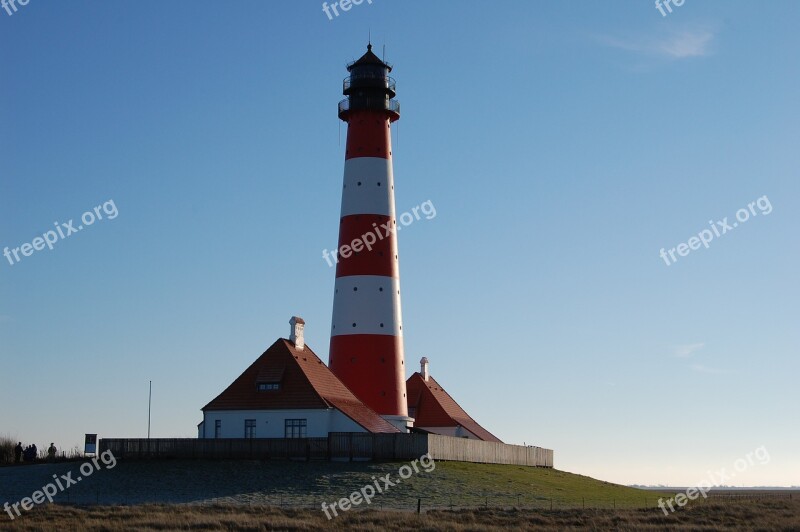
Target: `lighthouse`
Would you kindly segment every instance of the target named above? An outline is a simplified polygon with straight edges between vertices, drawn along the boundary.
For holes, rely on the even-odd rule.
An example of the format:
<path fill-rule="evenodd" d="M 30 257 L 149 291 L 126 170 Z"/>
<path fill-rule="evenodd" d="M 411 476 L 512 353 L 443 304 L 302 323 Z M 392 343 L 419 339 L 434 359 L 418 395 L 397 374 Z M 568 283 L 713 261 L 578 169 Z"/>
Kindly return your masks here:
<path fill-rule="evenodd" d="M 374 54 L 370 43 L 364 56 L 346 66 L 349 74 L 343 81 L 343 93 L 346 97 L 338 106 L 338 117 L 348 124 L 343 183 L 329 361 L 330 370 L 365 404 L 401 430 L 406 430 L 414 420 L 408 416 L 404 357 L 398 246 L 397 242 L 390 124 L 399 119 L 400 105 L 395 99 L 395 81 L 388 75 L 393 68 Z"/>

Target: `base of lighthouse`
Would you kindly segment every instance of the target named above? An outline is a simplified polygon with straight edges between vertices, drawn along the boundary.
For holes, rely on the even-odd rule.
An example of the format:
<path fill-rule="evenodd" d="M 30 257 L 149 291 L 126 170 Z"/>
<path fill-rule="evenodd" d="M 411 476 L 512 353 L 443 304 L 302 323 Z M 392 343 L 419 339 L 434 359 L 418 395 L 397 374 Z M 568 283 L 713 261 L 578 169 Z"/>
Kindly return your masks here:
<path fill-rule="evenodd" d="M 408 432 L 413 426 L 415 419 L 407 416 L 399 416 L 383 415 L 382 418 L 397 428 L 402 432 Z"/>

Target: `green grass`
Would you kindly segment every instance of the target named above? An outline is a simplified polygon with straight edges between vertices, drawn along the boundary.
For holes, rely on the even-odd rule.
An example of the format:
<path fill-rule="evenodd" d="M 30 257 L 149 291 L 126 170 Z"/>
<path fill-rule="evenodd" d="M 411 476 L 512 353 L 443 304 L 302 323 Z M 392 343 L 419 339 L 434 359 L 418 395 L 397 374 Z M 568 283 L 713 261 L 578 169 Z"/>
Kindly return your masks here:
<path fill-rule="evenodd" d="M 436 470 L 442 474 L 444 482 L 464 486 L 465 490 L 473 495 L 472 500 L 483 495 L 484 501 L 489 496 L 489 506 L 495 500 L 508 501 L 508 505 L 516 506 L 516 497 L 519 496 L 520 505 L 526 506 L 549 507 L 551 499 L 554 508 L 565 507 L 580 507 L 585 503 L 586 507 L 618 508 L 655 507 L 658 498 L 668 494 L 637 489 L 610 483 L 585 476 L 552 469 L 523 467 L 506 465 L 474 464 L 455 462 L 438 462 Z"/>
<path fill-rule="evenodd" d="M 553 469 L 536 468 L 506 465 L 479 464 L 456 462 L 437 462 L 435 472 L 413 475 L 402 488 L 407 498 L 422 497 L 424 505 L 434 507 L 491 507 L 578 508 L 632 508 L 655 507 L 658 498 L 667 494 L 627 487 Z"/>

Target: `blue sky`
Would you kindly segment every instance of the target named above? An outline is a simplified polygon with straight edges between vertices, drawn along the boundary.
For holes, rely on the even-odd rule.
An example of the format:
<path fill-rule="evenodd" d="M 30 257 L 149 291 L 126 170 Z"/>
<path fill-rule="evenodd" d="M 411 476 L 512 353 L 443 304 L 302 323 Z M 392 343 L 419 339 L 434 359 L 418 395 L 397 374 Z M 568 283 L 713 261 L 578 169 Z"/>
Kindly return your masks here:
<path fill-rule="evenodd" d="M 89 431 L 108 437 L 146 436 L 148 381 L 153 380 L 153 436 L 195 436 L 202 408 L 287 329 L 292 314 L 305 317 L 307 343 L 327 361 L 334 274 L 320 255 L 336 246 L 346 126 L 335 116 L 346 64 L 364 52 L 368 35 L 394 66 L 403 118 L 393 127 L 397 212 L 431 200 L 438 215 L 405 228 L 399 240 L 407 367 L 428 356 L 432 374 L 478 421 L 505 441 L 554 448 L 558 468 L 621 483 L 691 485 L 764 445 L 771 459 L 737 474 L 732 485 L 800 485 L 800 430 L 797 419 L 800 336 L 798 298 L 800 83 L 797 2 L 687 1 L 665 17 L 649 2 L 409 2 L 373 0 L 328 20 L 319 2 L 187 1 L 93 2 L 32 0 L 11 16 L 0 10 L 0 248 L 15 248 L 111 200 L 118 213 L 12 264 L 0 256 L 0 435 L 71 448 Z M 740 225 L 669 265 L 658 256 L 765 196 L 770 206 Z"/>

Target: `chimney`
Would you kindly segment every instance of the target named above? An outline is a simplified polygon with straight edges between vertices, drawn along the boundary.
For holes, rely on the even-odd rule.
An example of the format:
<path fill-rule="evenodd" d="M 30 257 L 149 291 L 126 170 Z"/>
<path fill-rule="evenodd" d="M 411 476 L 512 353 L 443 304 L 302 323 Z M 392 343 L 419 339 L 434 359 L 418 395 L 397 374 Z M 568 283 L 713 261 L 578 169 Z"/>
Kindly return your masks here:
<path fill-rule="evenodd" d="M 304 326 L 305 322 L 301 317 L 293 316 L 289 322 L 291 327 L 290 334 L 290 340 L 298 350 L 304 350 L 305 343 L 304 342 Z"/>
<path fill-rule="evenodd" d="M 424 357 L 420 360 L 421 368 L 420 372 L 423 379 L 426 383 L 429 379 L 429 363 L 428 358 Z"/>

